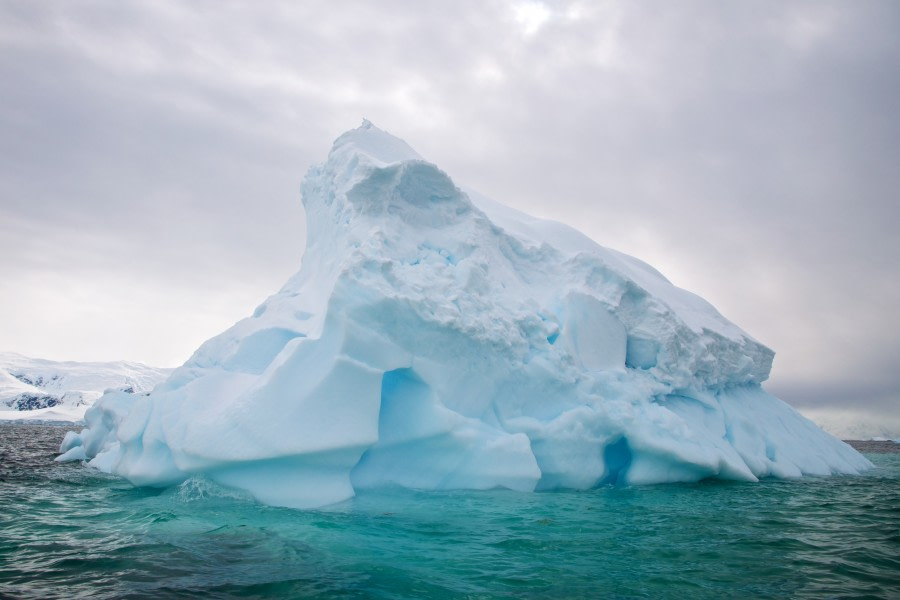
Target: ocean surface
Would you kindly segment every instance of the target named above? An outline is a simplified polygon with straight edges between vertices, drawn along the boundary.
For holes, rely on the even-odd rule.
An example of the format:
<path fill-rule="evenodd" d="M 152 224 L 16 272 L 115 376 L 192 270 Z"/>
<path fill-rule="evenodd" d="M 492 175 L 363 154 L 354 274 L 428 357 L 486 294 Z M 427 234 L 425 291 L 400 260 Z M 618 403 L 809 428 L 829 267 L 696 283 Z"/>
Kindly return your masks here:
<path fill-rule="evenodd" d="M 427 493 L 399 490 L 369 493 L 325 510 L 301 511 L 269 507 L 200 479 L 165 490 L 139 488 L 76 463 L 52 462 L 66 427 L 0 423 L 0 598 L 691 598 L 900 598 L 900 444 L 869 442 L 860 448 L 878 468 L 864 475 L 750 483 L 708 482 L 529 494 L 506 491 Z"/>

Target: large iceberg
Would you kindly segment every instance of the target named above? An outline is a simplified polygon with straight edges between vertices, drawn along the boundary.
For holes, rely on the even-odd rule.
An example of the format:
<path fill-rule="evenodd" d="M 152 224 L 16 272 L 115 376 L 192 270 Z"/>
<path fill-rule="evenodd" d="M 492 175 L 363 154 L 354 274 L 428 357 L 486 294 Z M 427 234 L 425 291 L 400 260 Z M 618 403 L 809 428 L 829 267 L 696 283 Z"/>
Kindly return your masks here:
<path fill-rule="evenodd" d="M 774 355 L 697 296 L 676 287 L 646 263 L 601 246 L 565 225 L 531 217 L 459 188 L 449 176 L 397 138 L 366 122 L 337 139 L 325 163 L 309 170 L 301 189 L 307 214 L 307 246 L 300 271 L 248 317 L 202 345 L 190 359 L 147 397 L 110 391 L 86 415 L 87 429 L 66 435 L 60 459 L 88 459 L 93 467 L 126 477 L 136 485 L 167 486 L 197 475 L 247 491 L 266 504 L 313 508 L 347 499 L 360 489 L 394 485 L 427 490 L 502 487 L 524 491 L 701 480 L 712 477 L 737 480 L 860 472 L 872 466 L 865 458 L 762 389 Z"/>

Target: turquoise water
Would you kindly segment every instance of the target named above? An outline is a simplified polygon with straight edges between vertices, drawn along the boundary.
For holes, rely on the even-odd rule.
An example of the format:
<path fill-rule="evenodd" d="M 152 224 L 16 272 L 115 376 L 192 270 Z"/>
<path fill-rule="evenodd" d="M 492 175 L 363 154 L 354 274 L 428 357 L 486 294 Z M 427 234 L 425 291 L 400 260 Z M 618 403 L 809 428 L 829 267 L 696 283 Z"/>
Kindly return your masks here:
<path fill-rule="evenodd" d="M 5 598 L 332 598 L 900 598 L 900 456 L 889 442 L 863 450 L 879 468 L 863 476 L 762 482 L 755 484 L 718 482 L 526 494 L 506 491 L 425 493 L 397 490 L 365 494 L 329 510 L 299 511 L 261 506 L 244 497 L 199 480 L 166 490 L 142 489 L 74 463 L 51 462 L 65 428 L 45 426 L 0 424 L 0 597 Z"/>

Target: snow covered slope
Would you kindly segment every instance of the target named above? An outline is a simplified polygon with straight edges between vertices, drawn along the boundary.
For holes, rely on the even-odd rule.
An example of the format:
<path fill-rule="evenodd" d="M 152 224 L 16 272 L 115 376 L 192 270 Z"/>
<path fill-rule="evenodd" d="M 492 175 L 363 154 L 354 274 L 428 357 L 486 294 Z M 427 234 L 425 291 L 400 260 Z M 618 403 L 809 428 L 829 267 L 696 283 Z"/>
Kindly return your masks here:
<path fill-rule="evenodd" d="M 771 368 L 773 352 L 748 336 L 699 297 L 677 288 L 646 263 L 600 246 L 567 226 L 533 218 L 458 188 L 446 173 L 424 160 L 403 141 L 367 123 L 339 137 L 324 164 L 311 168 L 302 187 L 309 233 L 301 270 L 245 319 L 200 347 L 191 359 L 148 397 L 108 392 L 86 416 L 88 429 L 66 436 L 62 459 L 90 458 L 92 466 L 125 476 L 137 485 L 169 485 L 196 474 L 251 492 L 262 502 L 299 507 L 318 506 L 346 499 L 362 488 L 390 485 L 429 489 L 505 487 L 526 490 L 697 480 L 712 477 L 752 481 L 759 477 L 858 472 L 871 466 L 859 453 L 825 433 L 761 387 Z"/>
<path fill-rule="evenodd" d="M 0 353 L 0 420 L 30 420 L 81 421 L 86 410 L 108 389 L 112 388 L 131 393 L 144 393 L 168 377 L 172 370 L 149 367 L 138 363 L 122 362 L 61 362 L 30 358 L 14 353 Z"/>

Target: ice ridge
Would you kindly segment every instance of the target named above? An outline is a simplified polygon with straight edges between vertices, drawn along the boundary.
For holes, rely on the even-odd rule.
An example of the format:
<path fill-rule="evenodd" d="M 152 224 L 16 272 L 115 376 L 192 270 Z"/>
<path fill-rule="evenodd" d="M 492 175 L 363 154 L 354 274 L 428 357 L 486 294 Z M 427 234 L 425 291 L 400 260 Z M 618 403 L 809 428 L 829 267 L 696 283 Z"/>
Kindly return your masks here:
<path fill-rule="evenodd" d="M 871 466 L 865 458 L 762 389 L 775 354 L 719 314 L 707 301 L 674 286 L 645 262 L 602 247 L 567 226 L 530 217 L 457 186 L 447 174 L 418 155 L 408 144 L 367 122 L 338 138 L 324 163 L 310 168 L 301 190 L 307 217 L 307 245 L 299 272 L 248 317 L 202 345 L 188 361 L 147 397 L 109 391 L 86 415 L 87 429 L 67 435 L 60 459 L 86 459 L 97 468 L 122 475 L 138 485 L 170 486 L 197 475 L 249 492 L 264 503 L 296 507 L 316 507 L 347 499 L 360 489 L 389 485 L 421 489 L 506 488 L 523 491 L 698 480 L 711 477 L 752 481 L 758 478 L 856 473 Z"/>

